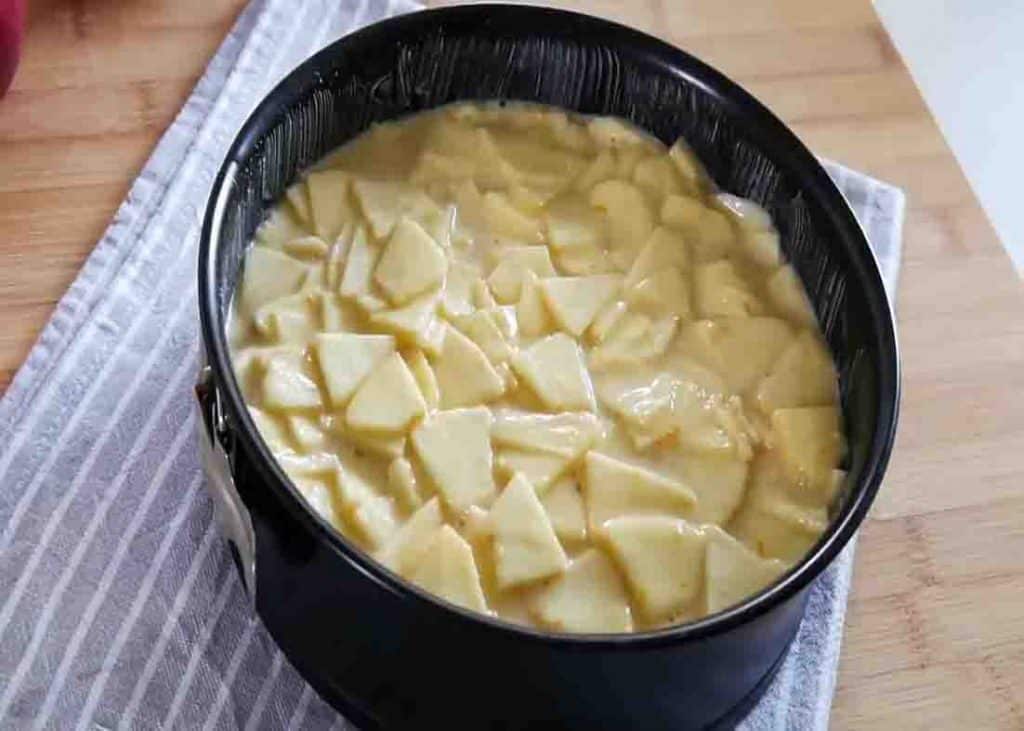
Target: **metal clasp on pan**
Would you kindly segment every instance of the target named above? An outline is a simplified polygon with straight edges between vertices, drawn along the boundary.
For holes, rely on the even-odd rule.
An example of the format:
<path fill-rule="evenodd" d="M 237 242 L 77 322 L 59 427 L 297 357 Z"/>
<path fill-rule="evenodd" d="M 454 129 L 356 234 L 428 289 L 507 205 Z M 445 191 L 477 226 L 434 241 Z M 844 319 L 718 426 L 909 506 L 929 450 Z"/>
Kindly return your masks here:
<path fill-rule="evenodd" d="M 235 560 L 246 591 L 251 600 L 255 603 L 255 538 L 250 514 L 236 489 L 230 456 L 232 437 L 221 405 L 220 396 L 212 377 L 210 365 L 202 364 L 195 388 L 195 393 L 201 418 L 199 426 L 202 462 L 207 478 L 207 485 L 214 502 L 217 519 L 233 550 Z"/>

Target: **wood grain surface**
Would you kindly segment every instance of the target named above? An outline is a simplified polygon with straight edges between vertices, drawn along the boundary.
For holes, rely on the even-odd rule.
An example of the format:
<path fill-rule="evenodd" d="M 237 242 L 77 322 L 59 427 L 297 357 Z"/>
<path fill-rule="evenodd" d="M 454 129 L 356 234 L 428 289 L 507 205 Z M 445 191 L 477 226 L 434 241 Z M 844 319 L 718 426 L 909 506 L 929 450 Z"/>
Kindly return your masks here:
<path fill-rule="evenodd" d="M 834 728 L 1024 728 L 1024 289 L 867 0 L 637 0 L 567 0 L 561 4 L 615 19 L 666 38 L 730 74 L 782 117 L 814 151 L 903 187 L 909 196 L 898 307 L 904 374 L 903 414 L 891 468 L 859 543 L 833 719 Z M 0 393 L 6 387 L 53 308 L 107 224 L 131 182 L 240 10 L 240 0 L 32 0 L 23 61 L 12 91 L 0 103 Z"/>

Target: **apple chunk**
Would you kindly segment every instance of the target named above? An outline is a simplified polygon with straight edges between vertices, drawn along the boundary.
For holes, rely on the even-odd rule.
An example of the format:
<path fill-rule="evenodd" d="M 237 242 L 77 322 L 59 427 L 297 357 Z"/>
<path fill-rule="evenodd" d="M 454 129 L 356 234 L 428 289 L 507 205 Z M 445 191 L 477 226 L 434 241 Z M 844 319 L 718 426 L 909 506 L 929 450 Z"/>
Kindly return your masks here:
<path fill-rule="evenodd" d="M 591 451 L 585 456 L 585 476 L 584 485 L 589 527 L 592 532 L 601 531 L 608 520 L 628 515 L 664 515 L 676 517 L 689 517 L 696 504 L 696 497 L 691 489 L 680 482 L 640 467 Z"/>
<path fill-rule="evenodd" d="M 490 439 L 491 415 L 487 408 L 478 407 L 438 412 L 418 426 L 412 433 L 412 445 L 425 470 L 446 503 L 456 511 L 464 511 L 474 505 L 487 505 L 496 493 L 492 471 L 493 460 Z"/>
<path fill-rule="evenodd" d="M 503 590 L 556 575 L 564 571 L 568 564 L 568 560 L 560 545 L 546 513 L 537 497 L 533 486 L 520 474 L 516 474 L 503 490 L 490 511 L 490 516 L 493 527 L 496 570 L 498 585 Z"/>
<path fill-rule="evenodd" d="M 419 295 L 436 288 L 442 283 L 447 269 L 447 261 L 443 251 L 423 229 L 420 225 L 404 217 L 396 224 L 376 266 L 374 280 L 392 303 L 397 306 L 404 304 Z"/>
<path fill-rule="evenodd" d="M 540 623 L 556 631 L 594 632 L 630 632 L 633 627 L 629 598 L 621 577 L 613 564 L 600 549 L 590 549 L 576 558 L 562 575 L 537 595 L 532 604 L 531 610 Z"/>
<path fill-rule="evenodd" d="M 346 412 L 346 421 L 351 428 L 376 432 L 404 432 L 413 421 L 425 414 L 426 406 L 415 379 L 399 353 L 393 353 L 384 359 L 362 383 L 351 399 Z"/>
<path fill-rule="evenodd" d="M 669 620 L 697 598 L 703 585 L 706 534 L 701 529 L 685 520 L 660 516 L 629 516 L 610 520 L 605 525 L 605 540 L 613 557 L 622 570 L 639 609 L 650 622 L 661 622 Z"/>
<path fill-rule="evenodd" d="M 343 406 L 374 367 L 395 350 L 394 338 L 388 335 L 368 335 L 349 333 L 319 333 L 314 346 L 321 374 L 327 389 L 331 404 L 335 407 Z"/>
<path fill-rule="evenodd" d="M 471 546 L 450 526 L 444 524 L 436 534 L 419 563 L 418 567 L 412 577 L 412 581 L 424 589 L 435 594 L 452 603 L 480 612 L 486 612 L 487 608 Z"/>
<path fill-rule="evenodd" d="M 579 347 L 571 338 L 562 333 L 556 333 L 537 342 L 513 356 L 510 362 L 517 375 L 523 379 L 548 409 L 553 412 L 590 410 L 594 409 L 592 387 Z"/>

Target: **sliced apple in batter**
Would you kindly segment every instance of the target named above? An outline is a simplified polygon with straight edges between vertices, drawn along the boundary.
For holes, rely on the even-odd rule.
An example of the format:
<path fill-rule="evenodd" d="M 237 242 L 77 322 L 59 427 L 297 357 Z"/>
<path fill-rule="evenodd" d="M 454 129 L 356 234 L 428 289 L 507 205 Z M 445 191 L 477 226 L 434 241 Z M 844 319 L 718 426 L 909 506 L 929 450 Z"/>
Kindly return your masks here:
<path fill-rule="evenodd" d="M 838 397 L 837 376 L 832 358 L 820 340 L 812 332 L 804 331 L 783 351 L 770 372 L 758 385 L 755 395 L 756 402 L 765 414 L 771 414 L 774 410 L 782 408 L 821 406 L 835 403 Z"/>
<path fill-rule="evenodd" d="M 391 537 L 381 550 L 377 557 L 384 565 L 407 578 L 413 575 L 426 553 L 430 549 L 432 541 L 444 523 L 442 512 L 438 498 L 434 497 L 418 509 Z"/>
<path fill-rule="evenodd" d="M 668 478 L 647 469 L 592 451 L 585 456 L 584 494 L 590 531 L 595 533 L 602 530 L 605 523 L 614 518 L 636 515 L 663 515 L 675 517 L 690 517 L 696 505 L 696 496 L 690 488 L 679 481 Z"/>
<path fill-rule="evenodd" d="M 346 420 L 350 428 L 375 432 L 401 433 L 406 431 L 414 421 L 426 414 L 426 405 L 414 377 L 399 353 L 392 353 L 383 359 L 363 381 L 352 397 L 346 411 Z"/>
<path fill-rule="evenodd" d="M 569 461 L 575 460 L 595 443 L 602 433 L 601 422 L 592 413 L 567 413 L 552 415 L 506 411 L 500 411 L 495 414 L 492 437 L 496 444 L 529 451 L 558 455 Z"/>
<path fill-rule="evenodd" d="M 772 583 L 782 575 L 788 566 L 783 561 L 762 558 L 723 530 L 709 527 L 707 548 L 705 554 L 705 610 L 708 614 L 720 611 L 743 601 Z"/>
<path fill-rule="evenodd" d="M 832 471 L 838 463 L 842 446 L 838 409 L 834 406 L 777 409 L 772 415 L 771 420 L 776 444 L 789 479 L 805 489 L 821 493 L 828 491 L 832 482 Z"/>
<path fill-rule="evenodd" d="M 338 496 L 344 519 L 354 526 L 371 548 L 377 548 L 385 544 L 398 528 L 398 524 L 391 501 L 374 490 L 366 480 L 347 466 L 343 466 L 337 473 Z"/>
<path fill-rule="evenodd" d="M 590 549 L 574 559 L 567 570 L 533 599 L 531 608 L 533 614 L 541 624 L 555 631 L 608 633 L 633 631 L 633 623 L 627 590 L 616 568 L 608 557 L 599 549 Z"/>
<path fill-rule="evenodd" d="M 573 339 L 561 332 L 542 339 L 520 351 L 511 358 L 510 363 L 515 372 L 530 388 L 549 410 L 553 412 L 594 410 L 592 386 L 580 349 Z"/>
<path fill-rule="evenodd" d="M 326 386 L 331 404 L 336 408 L 344 405 L 369 373 L 388 356 L 395 351 L 395 341 L 391 335 L 371 335 L 340 332 L 338 333 L 321 333 L 316 336 L 314 347 L 323 381 Z"/>
<path fill-rule="evenodd" d="M 541 280 L 540 285 L 548 310 L 559 327 L 578 339 L 587 327 L 591 324 L 602 307 L 615 296 L 620 287 L 622 279 L 617 275 L 597 275 L 582 277 L 552 277 Z"/>
<path fill-rule="evenodd" d="M 471 547 L 450 525 L 444 525 L 437 532 L 421 558 L 411 580 L 422 588 L 437 595 L 454 604 L 480 612 L 487 612 L 487 607 Z"/>
<path fill-rule="evenodd" d="M 412 432 L 411 439 L 416 454 L 430 478 L 446 503 L 456 511 L 464 511 L 473 505 L 488 505 L 496 493 L 493 477 L 493 462 L 490 435 L 492 417 L 489 410 L 482 407 L 437 412 L 423 422 Z"/>
<path fill-rule="evenodd" d="M 538 276 L 533 271 L 525 271 L 523 275 L 519 299 L 516 305 L 516 316 L 519 329 L 523 336 L 529 338 L 539 337 L 553 331 L 555 326 L 544 300 Z"/>
<path fill-rule="evenodd" d="M 501 304 L 515 303 L 520 297 L 524 273 L 530 271 L 540 278 L 551 277 L 556 275 L 547 247 L 543 246 L 511 246 L 502 250 L 500 258 L 488 278 L 487 282 L 495 298 Z"/>
<path fill-rule="evenodd" d="M 742 317 L 763 314 L 764 307 L 747 283 L 741 277 L 729 260 L 721 260 L 697 266 L 694 272 L 694 297 L 696 309 L 700 316 L 707 318 L 718 317 Z"/>
<path fill-rule="evenodd" d="M 432 367 L 424 354 L 421 350 L 413 350 L 407 357 L 407 363 L 418 385 L 428 409 L 437 409 L 440 404 L 440 393 L 438 384 Z"/>
<path fill-rule="evenodd" d="M 604 538 L 611 554 L 625 575 L 627 583 L 640 611 L 649 621 L 658 622 L 669 620 L 697 598 L 703 585 L 706 535 L 703 530 L 683 519 L 660 516 L 629 516 L 610 520 L 604 524 Z"/>
<path fill-rule="evenodd" d="M 276 353 L 267 359 L 262 384 L 263 404 L 268 408 L 284 410 L 303 410 L 320 408 L 322 402 L 319 387 L 310 373 L 310 369 L 306 358 L 302 351 L 297 349 L 293 351 Z"/>
<path fill-rule="evenodd" d="M 490 518 L 493 531 L 497 581 L 500 589 L 504 590 L 554 576 L 564 571 L 568 564 L 568 560 L 557 538 L 546 513 L 537 496 L 534 488 L 523 475 L 517 473 L 502 491 L 490 510 Z"/>
<path fill-rule="evenodd" d="M 350 176 L 344 171 L 335 169 L 327 169 L 311 172 L 306 179 L 312 221 L 317 234 L 327 241 L 333 241 L 339 234 L 344 224 L 355 220 L 356 213 L 349 197 Z"/>
<path fill-rule="evenodd" d="M 309 269 L 307 265 L 279 251 L 262 246 L 252 246 L 246 254 L 240 292 L 240 303 L 247 312 L 254 313 L 264 304 L 293 293 L 300 287 Z"/>
<path fill-rule="evenodd" d="M 575 479 L 570 476 L 564 476 L 555 481 L 546 492 L 542 493 L 541 502 L 548 515 L 556 535 L 565 545 L 582 544 L 587 537 L 586 512 L 581 491 Z"/>
<path fill-rule="evenodd" d="M 569 463 L 567 459 L 559 455 L 515 449 L 504 449 L 496 455 L 496 465 L 508 480 L 518 472 L 526 477 L 539 494 L 544 494 L 553 481 L 561 475 L 568 467 Z"/>
<path fill-rule="evenodd" d="M 370 243 L 364 228 L 360 226 L 355 229 L 339 287 L 339 293 L 344 297 L 353 299 L 368 294 L 372 294 L 373 286 L 372 280 L 373 272 L 379 253 L 377 247 Z"/>
<path fill-rule="evenodd" d="M 489 402 L 501 396 L 505 390 L 505 383 L 479 346 L 456 329 L 448 328 L 441 352 L 434 364 L 434 372 L 439 386 L 441 407 L 447 409 L 480 404 Z"/>
<path fill-rule="evenodd" d="M 734 393 L 743 394 L 768 373 L 781 353 L 789 344 L 793 336 L 791 326 L 781 319 L 765 317 L 739 317 L 695 321 L 684 324 L 675 345 L 678 351 L 719 374 Z"/>
<path fill-rule="evenodd" d="M 419 224 L 403 217 L 396 223 L 379 259 L 373 276 L 376 283 L 386 295 L 393 305 L 398 306 L 406 303 L 415 297 L 440 286 L 447 270 L 447 260 L 441 248 L 423 229 Z"/>

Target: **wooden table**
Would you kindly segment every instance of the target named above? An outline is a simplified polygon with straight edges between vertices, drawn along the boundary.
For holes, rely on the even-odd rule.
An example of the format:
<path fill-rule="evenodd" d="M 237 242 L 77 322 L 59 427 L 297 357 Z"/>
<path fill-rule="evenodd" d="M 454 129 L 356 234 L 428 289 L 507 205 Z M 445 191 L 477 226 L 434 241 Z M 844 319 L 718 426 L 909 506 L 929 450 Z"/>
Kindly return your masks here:
<path fill-rule="evenodd" d="M 909 197 L 898 308 L 904 371 L 904 398 L 900 432 L 888 477 L 860 539 L 833 719 L 836 728 L 1024 728 L 1024 289 L 867 0 L 637 0 L 593 0 L 561 3 L 617 19 L 666 38 L 727 72 L 769 105 L 817 152 L 904 187 Z M 9 382 L 49 314 L 109 221 L 130 183 L 239 11 L 240 0 L 33 0 L 24 59 L 13 90 L 0 104 L 0 392 Z"/>

